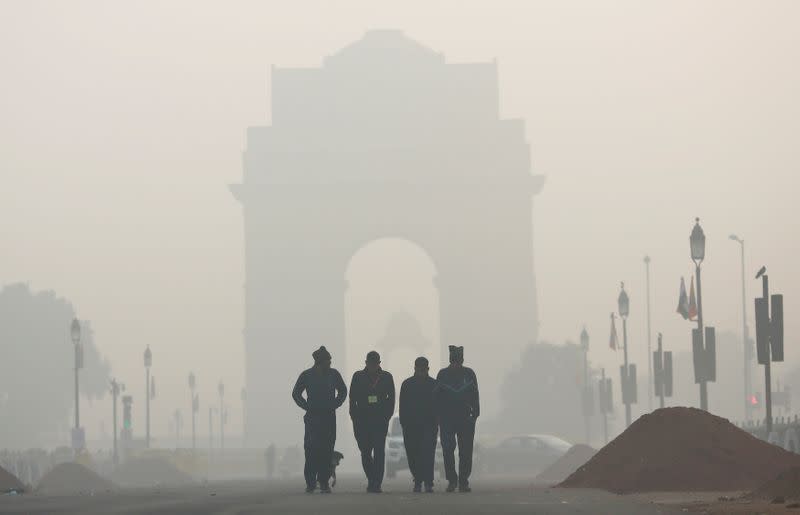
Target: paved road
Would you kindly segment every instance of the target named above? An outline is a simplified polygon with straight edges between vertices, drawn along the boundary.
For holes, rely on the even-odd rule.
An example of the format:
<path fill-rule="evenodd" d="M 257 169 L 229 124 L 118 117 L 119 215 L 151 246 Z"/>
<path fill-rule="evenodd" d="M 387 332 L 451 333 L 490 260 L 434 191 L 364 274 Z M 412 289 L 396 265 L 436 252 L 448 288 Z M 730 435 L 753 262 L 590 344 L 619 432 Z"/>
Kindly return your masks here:
<path fill-rule="evenodd" d="M 614 495 L 602 491 L 532 488 L 519 482 L 492 480 L 476 481 L 470 494 L 436 492 L 432 494 L 411 494 L 407 480 L 399 479 L 386 483 L 383 494 L 366 494 L 359 478 L 342 478 L 333 494 L 304 494 L 302 480 L 269 483 L 244 481 L 211 483 L 178 489 L 152 489 L 126 490 L 110 493 L 56 497 L 29 495 L 0 498 L 0 513 L 95 514 L 141 513 L 154 514 L 320 514 L 331 515 L 372 514 L 383 515 L 409 513 L 416 515 L 451 514 L 465 515 L 478 514 L 502 515 L 507 514 L 635 514 L 682 513 L 679 508 L 649 503 L 646 499 Z"/>

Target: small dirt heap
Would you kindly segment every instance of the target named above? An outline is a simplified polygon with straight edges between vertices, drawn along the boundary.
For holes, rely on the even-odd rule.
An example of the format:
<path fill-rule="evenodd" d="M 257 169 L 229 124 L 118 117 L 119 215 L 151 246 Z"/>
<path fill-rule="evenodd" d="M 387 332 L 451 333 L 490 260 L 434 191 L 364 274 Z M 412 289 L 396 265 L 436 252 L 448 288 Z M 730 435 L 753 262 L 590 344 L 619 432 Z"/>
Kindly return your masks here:
<path fill-rule="evenodd" d="M 36 492 L 46 495 L 90 495 L 107 492 L 114 489 L 114 485 L 84 465 L 72 462 L 68 462 L 57 465 L 43 476 L 36 487 Z"/>
<path fill-rule="evenodd" d="M 14 491 L 21 494 L 24 490 L 24 486 L 18 478 L 1 467 L 0 468 L 0 495 Z"/>
<path fill-rule="evenodd" d="M 569 476 L 589 461 L 598 452 L 593 448 L 584 444 L 575 444 L 564 455 L 539 474 L 534 480 L 534 484 L 539 485 L 554 485 L 563 481 Z"/>
<path fill-rule="evenodd" d="M 800 500 L 800 467 L 794 467 L 781 472 L 778 476 L 773 479 L 768 481 L 746 496 L 746 498 L 764 500 L 772 500 L 778 498 L 782 498 L 786 500 Z"/>
<path fill-rule="evenodd" d="M 694 408 L 676 407 L 660 409 L 639 418 L 625 431 L 601 450 L 584 466 L 579 469 L 558 486 L 569 487 L 601 488 L 616 493 L 659 491 L 721 491 L 750 490 L 775 477 L 784 470 L 800 465 L 800 456 L 760 440 L 733 425 L 727 420 Z"/>
<path fill-rule="evenodd" d="M 192 477 L 180 470 L 167 460 L 163 458 L 153 457 L 145 457 L 130 460 L 121 465 L 111 476 L 116 483 L 125 487 L 175 486 L 185 485 L 192 482 Z"/>

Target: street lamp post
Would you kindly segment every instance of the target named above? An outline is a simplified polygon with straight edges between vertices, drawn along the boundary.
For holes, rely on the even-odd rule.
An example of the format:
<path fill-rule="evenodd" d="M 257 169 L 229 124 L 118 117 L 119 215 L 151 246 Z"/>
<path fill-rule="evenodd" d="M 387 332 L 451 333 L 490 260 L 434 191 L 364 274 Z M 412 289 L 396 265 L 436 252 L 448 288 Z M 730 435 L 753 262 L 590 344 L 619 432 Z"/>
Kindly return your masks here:
<path fill-rule="evenodd" d="M 618 297 L 618 312 L 623 321 L 623 341 L 624 363 L 623 370 L 621 376 L 623 399 L 625 406 L 626 427 L 630 426 L 631 422 L 631 404 L 633 397 L 631 375 L 631 367 L 628 362 L 627 331 L 627 318 L 629 314 L 629 298 L 624 288 L 624 283 L 622 283 L 620 293 Z"/>
<path fill-rule="evenodd" d="M 590 445 L 590 426 L 591 404 L 592 398 L 591 393 L 591 389 L 589 381 L 588 366 L 588 359 L 589 337 L 585 327 L 584 327 L 580 335 L 580 342 L 584 357 L 584 374 L 582 403 L 585 422 L 586 438 L 586 444 Z"/>
<path fill-rule="evenodd" d="M 648 368 L 648 410 L 652 412 L 653 388 L 653 376 L 652 361 L 648 358 L 652 356 L 651 343 L 651 301 L 650 278 L 650 264 L 651 260 L 649 256 L 645 256 L 644 260 L 646 271 L 646 293 L 647 297 L 646 302 L 647 328 Z"/>
<path fill-rule="evenodd" d="M 705 236 L 703 231 L 699 224 L 699 218 L 695 218 L 696 222 L 690 236 L 690 245 L 691 257 L 695 265 L 695 270 L 697 286 L 697 327 L 700 351 L 703 351 L 703 360 L 698 361 L 704 364 L 704 370 L 700 378 L 700 402 L 702 410 L 708 411 L 707 379 L 705 359 L 708 357 L 705 353 L 702 301 L 701 270 L 701 264 L 704 259 L 705 253 Z"/>
<path fill-rule="evenodd" d="M 194 373 L 190 372 L 188 379 L 191 397 L 191 413 L 192 435 L 192 446 L 193 452 L 196 448 L 196 416 L 198 409 L 198 404 L 195 392 L 196 384 L 196 379 Z"/>
<path fill-rule="evenodd" d="M 119 462 L 118 452 L 117 421 L 117 400 L 119 393 L 125 389 L 124 384 L 118 383 L 116 379 L 111 379 L 111 390 L 113 402 L 113 462 L 114 466 L 117 466 Z"/>
<path fill-rule="evenodd" d="M 728 238 L 740 244 L 741 256 L 741 278 L 742 300 L 742 333 L 743 347 L 744 369 L 744 391 L 745 413 L 745 420 L 750 421 L 752 417 L 752 407 L 750 401 L 750 396 L 752 392 L 751 362 L 752 358 L 749 346 L 749 333 L 746 314 L 746 294 L 745 271 L 745 251 L 744 240 L 739 238 L 736 234 L 731 234 Z"/>
<path fill-rule="evenodd" d="M 220 447 L 221 451 L 224 450 L 224 424 L 225 420 L 224 399 L 224 384 L 220 381 L 218 389 L 220 400 Z"/>
<path fill-rule="evenodd" d="M 241 391 L 240 397 L 242 402 L 242 448 L 246 447 L 247 434 L 246 430 L 247 426 L 247 405 L 246 407 L 247 399 L 247 393 L 245 388 L 243 387 Z"/>
<path fill-rule="evenodd" d="M 144 364 L 146 371 L 146 448 L 150 448 L 150 397 L 151 393 L 150 368 L 152 364 L 152 354 L 148 344 L 144 353 Z"/>

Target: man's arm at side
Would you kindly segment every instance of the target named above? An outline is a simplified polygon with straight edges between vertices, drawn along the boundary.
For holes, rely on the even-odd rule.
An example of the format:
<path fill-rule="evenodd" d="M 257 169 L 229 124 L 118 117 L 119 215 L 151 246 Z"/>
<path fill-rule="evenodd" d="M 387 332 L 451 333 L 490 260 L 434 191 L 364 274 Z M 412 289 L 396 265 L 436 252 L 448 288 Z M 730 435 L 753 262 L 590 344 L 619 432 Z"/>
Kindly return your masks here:
<path fill-rule="evenodd" d="M 473 414 L 474 418 L 478 418 L 480 414 L 480 409 L 479 392 L 477 379 L 476 374 L 472 370 L 472 375 L 474 386 L 474 397 Z"/>
<path fill-rule="evenodd" d="M 297 380 L 292 392 L 292 397 L 297 406 L 306 411 L 308 410 L 308 404 L 306 399 L 302 395 L 302 394 L 306 388 L 305 379 L 305 373 L 301 373 Z"/>
<path fill-rule="evenodd" d="M 347 393 L 348 391 L 346 386 L 340 373 L 337 370 L 336 375 L 336 381 L 335 386 L 337 394 L 336 398 L 336 402 L 335 406 L 337 409 L 342 406 L 347 397 Z"/>
<path fill-rule="evenodd" d="M 393 378 L 389 373 L 389 388 L 387 398 L 385 419 L 388 422 L 394 414 L 396 401 L 395 396 L 395 386 Z"/>

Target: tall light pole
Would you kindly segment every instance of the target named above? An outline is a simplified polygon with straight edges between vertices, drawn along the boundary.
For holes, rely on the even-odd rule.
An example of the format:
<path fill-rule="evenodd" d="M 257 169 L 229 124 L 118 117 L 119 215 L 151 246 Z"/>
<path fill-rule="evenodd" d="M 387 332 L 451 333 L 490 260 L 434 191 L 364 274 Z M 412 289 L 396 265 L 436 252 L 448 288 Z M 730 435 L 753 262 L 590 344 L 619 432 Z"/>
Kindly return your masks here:
<path fill-rule="evenodd" d="M 646 255 L 644 260 L 646 271 L 646 293 L 647 297 L 646 302 L 647 327 L 648 371 L 648 411 L 652 411 L 653 387 L 653 376 L 652 361 L 649 356 L 652 356 L 651 341 L 651 301 L 650 278 L 650 257 Z"/>
<path fill-rule="evenodd" d="M 742 333 L 743 347 L 744 369 L 744 391 L 745 413 L 745 420 L 750 421 L 752 417 L 752 407 L 750 401 L 750 396 L 752 392 L 751 362 L 752 358 L 749 346 L 749 332 L 747 323 L 746 308 L 745 263 L 745 249 L 744 240 L 739 238 L 736 234 L 731 234 L 728 238 L 740 244 L 741 256 L 741 278 L 742 300 Z"/>
<path fill-rule="evenodd" d="M 111 391 L 113 403 L 113 462 L 114 466 L 117 466 L 119 462 L 118 451 L 118 443 L 117 436 L 118 432 L 117 427 L 117 399 L 120 392 L 125 390 L 124 384 L 118 383 L 115 379 L 111 379 Z"/>
<path fill-rule="evenodd" d="M 196 450 L 196 415 L 199 407 L 199 403 L 195 393 L 196 383 L 196 379 L 194 373 L 191 371 L 188 377 L 188 382 L 190 390 L 191 396 L 191 413 L 192 435 L 192 447 L 193 451 Z"/>
<path fill-rule="evenodd" d="M 79 321 L 76 317 L 71 324 L 71 337 L 74 347 L 74 381 L 75 403 L 75 427 L 76 433 L 80 427 L 79 394 L 79 369 L 82 368 L 82 354 L 80 345 L 81 335 L 81 326 Z"/>
<path fill-rule="evenodd" d="M 247 393 L 245 388 L 243 387 L 241 391 L 240 397 L 242 402 L 242 447 L 245 448 L 246 446 L 247 434 L 246 430 L 247 426 L 247 408 L 246 404 L 247 400 Z"/>
<path fill-rule="evenodd" d="M 618 312 L 623 321 L 623 339 L 624 365 L 621 377 L 623 397 L 623 401 L 625 405 L 626 421 L 626 429 L 631 423 L 631 404 L 633 393 L 631 390 L 632 385 L 631 376 L 631 370 L 628 361 L 627 336 L 627 318 L 629 314 L 629 298 L 624 288 L 624 283 L 621 283 L 621 290 L 618 299 Z"/>
<path fill-rule="evenodd" d="M 584 326 L 580 335 L 580 343 L 584 358 L 583 403 L 583 412 L 585 421 L 586 439 L 586 444 L 590 446 L 590 421 L 592 396 L 591 393 L 591 387 L 589 382 L 588 365 L 589 336 Z"/>
<path fill-rule="evenodd" d="M 150 368 L 152 364 L 152 354 L 148 344 L 144 353 L 144 364 L 146 371 L 146 448 L 150 448 L 150 398 L 151 392 L 150 388 L 151 384 L 150 379 Z"/>
<path fill-rule="evenodd" d="M 221 441 L 220 449 L 224 451 L 224 424 L 225 420 L 224 399 L 224 384 L 220 381 L 218 389 L 220 400 L 220 443 Z"/>
<path fill-rule="evenodd" d="M 695 270 L 697 286 L 697 326 L 700 351 L 702 351 L 702 360 L 696 361 L 704 364 L 704 370 L 699 382 L 700 386 L 700 399 L 701 409 L 707 411 L 708 407 L 707 380 L 707 364 L 704 363 L 708 356 L 705 351 L 702 303 L 701 270 L 701 264 L 704 259 L 705 253 L 705 236 L 703 231 L 699 224 L 699 218 L 695 218 L 695 225 L 690 236 L 690 245 L 691 257 L 695 265 Z"/>

